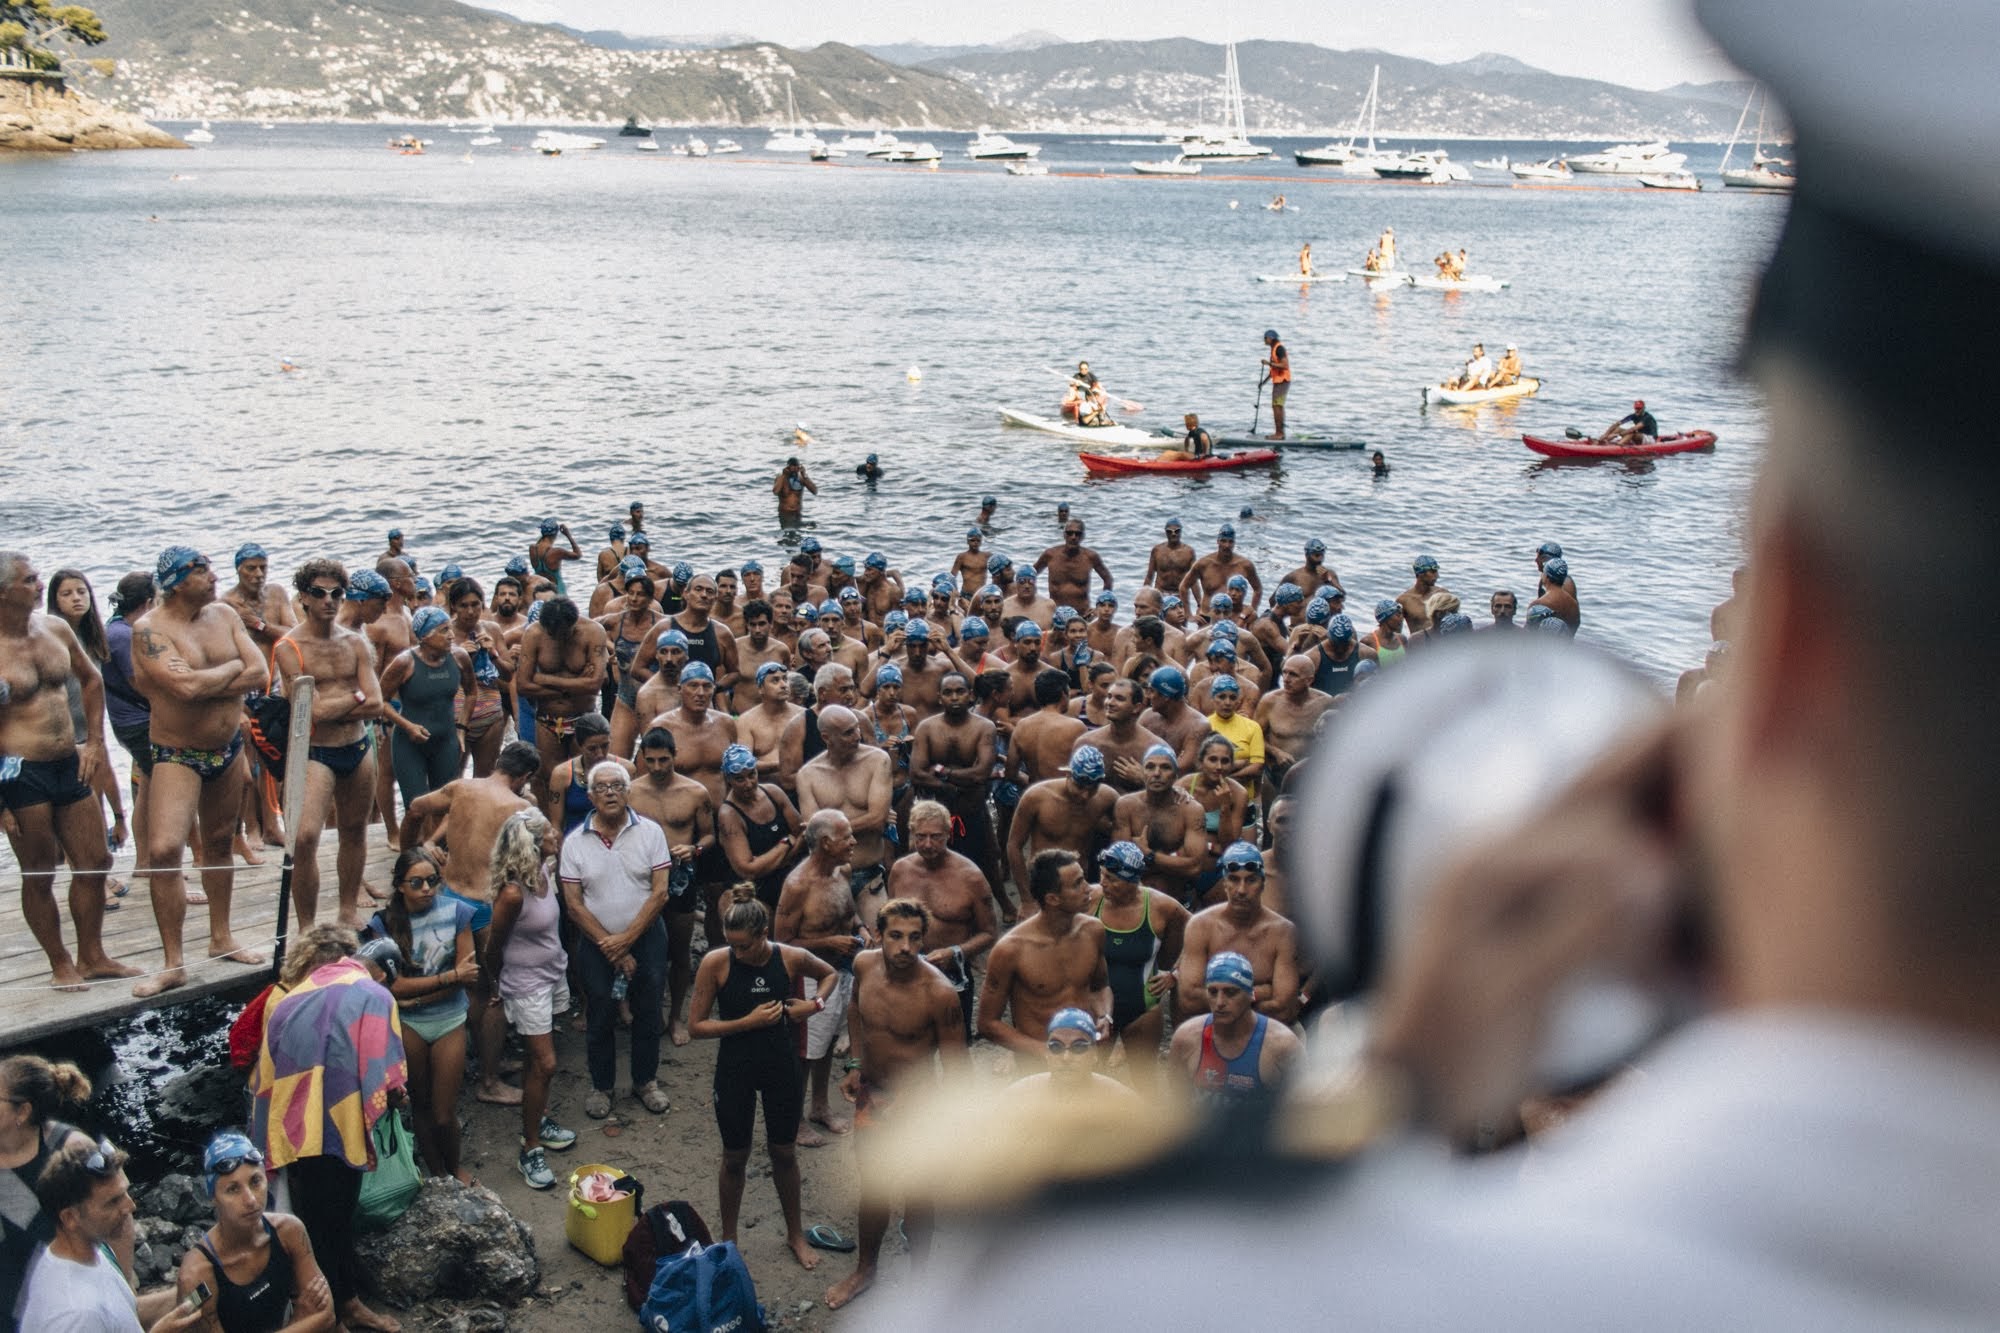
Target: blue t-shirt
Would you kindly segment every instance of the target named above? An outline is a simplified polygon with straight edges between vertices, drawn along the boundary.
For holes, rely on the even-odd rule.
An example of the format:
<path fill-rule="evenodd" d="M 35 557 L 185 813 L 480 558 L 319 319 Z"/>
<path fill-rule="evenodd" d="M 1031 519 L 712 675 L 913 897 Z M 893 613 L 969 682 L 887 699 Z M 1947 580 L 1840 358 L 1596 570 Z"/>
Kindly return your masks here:
<path fill-rule="evenodd" d="M 110 655 L 102 670 L 108 715 L 111 725 L 118 729 L 147 727 L 150 720 L 150 704 L 133 684 L 132 631 L 130 624 L 121 618 L 112 620 L 105 628 Z"/>
<path fill-rule="evenodd" d="M 410 918 L 411 947 L 403 971 L 404 976 L 438 976 L 456 966 L 456 939 L 460 929 L 469 929 L 475 908 L 465 901 L 440 894 L 429 911 Z M 462 987 L 435 998 L 413 1001 L 398 999 L 397 1003 L 404 1012 L 419 1012 L 441 1016 L 466 1009 L 469 1001 Z M 391 933 L 383 913 L 378 912 L 368 923 L 371 935 L 387 938 Z"/>

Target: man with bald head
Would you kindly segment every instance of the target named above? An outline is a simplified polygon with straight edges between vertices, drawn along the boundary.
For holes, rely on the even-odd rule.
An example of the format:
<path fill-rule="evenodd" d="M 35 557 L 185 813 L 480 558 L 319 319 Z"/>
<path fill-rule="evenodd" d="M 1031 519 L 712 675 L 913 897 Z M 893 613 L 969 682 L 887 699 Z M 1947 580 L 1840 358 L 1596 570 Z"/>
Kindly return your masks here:
<path fill-rule="evenodd" d="M 1286 771 L 1308 752 L 1319 720 L 1334 700 L 1312 686 L 1316 664 L 1310 655 L 1294 655 L 1286 658 L 1280 673 L 1281 688 L 1260 698 L 1254 718 L 1264 731 L 1266 769 L 1274 785 L 1282 782 Z"/>
<path fill-rule="evenodd" d="M 863 924 L 873 913 L 859 913 L 847 869 L 856 852 L 856 839 L 849 818 L 838 809 L 828 807 L 808 816 L 804 830 L 807 856 L 786 876 L 775 915 L 772 939 L 815 953 L 836 970 L 831 986 L 818 984 L 808 997 L 824 1000 L 824 1008 L 807 1020 L 805 1048 L 811 1095 L 808 1119 L 836 1136 L 850 1131 L 849 1122 L 833 1114 L 829 1098 L 831 1057 L 836 1040 L 845 1027 L 848 1003 L 853 993 L 853 956 L 871 943 L 871 934 Z M 825 1139 L 802 1126 L 800 1143 L 818 1147 Z"/>
<path fill-rule="evenodd" d="M 870 919 L 885 899 L 889 848 L 885 833 L 892 818 L 893 763 L 885 750 L 861 742 L 862 724 L 859 715 L 847 706 L 833 705 L 821 709 L 816 723 L 825 750 L 798 770 L 799 812 L 809 820 L 820 811 L 837 811 L 844 815 L 853 840 L 849 869 L 851 888 L 865 919 Z"/>

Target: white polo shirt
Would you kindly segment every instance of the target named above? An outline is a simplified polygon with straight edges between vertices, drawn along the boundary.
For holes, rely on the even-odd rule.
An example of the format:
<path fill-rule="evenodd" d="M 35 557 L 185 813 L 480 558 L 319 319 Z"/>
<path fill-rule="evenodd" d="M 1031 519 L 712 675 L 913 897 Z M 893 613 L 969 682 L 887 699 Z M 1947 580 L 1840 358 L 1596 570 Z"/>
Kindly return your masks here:
<path fill-rule="evenodd" d="M 623 931 L 637 916 L 651 892 L 652 872 L 671 867 L 671 856 L 664 832 L 658 823 L 628 808 L 627 822 L 609 842 L 598 832 L 594 813 L 563 839 L 558 875 L 564 886 L 581 888 L 583 905 L 608 931 Z"/>

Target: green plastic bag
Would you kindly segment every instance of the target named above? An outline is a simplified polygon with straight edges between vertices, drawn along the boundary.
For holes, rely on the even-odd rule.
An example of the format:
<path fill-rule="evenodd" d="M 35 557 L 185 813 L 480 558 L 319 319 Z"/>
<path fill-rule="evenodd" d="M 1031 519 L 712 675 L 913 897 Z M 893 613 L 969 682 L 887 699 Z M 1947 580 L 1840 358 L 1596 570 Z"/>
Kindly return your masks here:
<path fill-rule="evenodd" d="M 357 1230 L 364 1232 L 382 1231 L 392 1225 L 407 1209 L 421 1190 L 424 1176 L 417 1164 L 414 1137 L 399 1111 L 392 1109 L 380 1116 L 372 1131 L 377 1162 L 375 1169 L 364 1176 L 353 1220 Z"/>

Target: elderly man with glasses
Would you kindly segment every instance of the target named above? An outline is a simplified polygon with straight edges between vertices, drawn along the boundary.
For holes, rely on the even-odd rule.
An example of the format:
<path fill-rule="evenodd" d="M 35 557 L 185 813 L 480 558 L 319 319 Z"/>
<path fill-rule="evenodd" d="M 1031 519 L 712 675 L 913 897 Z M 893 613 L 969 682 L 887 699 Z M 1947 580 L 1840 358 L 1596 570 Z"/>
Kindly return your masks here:
<path fill-rule="evenodd" d="M 661 1003 L 668 972 L 668 938 L 662 915 L 669 896 L 671 856 L 662 826 L 630 808 L 630 777 L 621 764 L 607 760 L 590 769 L 587 789 L 593 812 L 564 839 L 558 872 L 566 911 L 586 943 L 577 956 L 587 1003 L 587 1057 L 593 1090 L 585 1100 L 585 1114 L 596 1120 L 609 1116 L 616 1068 L 616 1032 L 621 1000 L 629 1003 L 631 1012 L 630 1064 L 632 1095 L 652 1113 L 665 1113 L 670 1103 L 657 1078 L 662 1031 Z"/>

